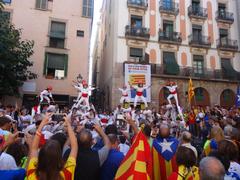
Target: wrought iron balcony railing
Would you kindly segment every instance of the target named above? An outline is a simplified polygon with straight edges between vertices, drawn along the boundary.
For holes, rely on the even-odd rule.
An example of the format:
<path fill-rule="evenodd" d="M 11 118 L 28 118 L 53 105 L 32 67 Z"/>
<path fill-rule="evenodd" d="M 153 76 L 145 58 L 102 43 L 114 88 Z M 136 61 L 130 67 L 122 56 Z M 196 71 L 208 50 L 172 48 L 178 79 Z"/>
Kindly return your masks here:
<path fill-rule="evenodd" d="M 229 73 L 224 72 L 222 69 L 211 70 L 206 68 L 202 69 L 202 73 L 196 73 L 196 71 L 194 71 L 194 67 L 181 67 L 183 66 L 179 67 L 180 71 L 178 74 L 169 76 L 176 76 L 179 78 L 186 78 L 190 77 L 198 79 L 215 80 L 219 81 L 220 80 L 239 81 L 240 81 L 240 72 L 232 72 L 235 74 L 230 76 Z M 164 66 L 159 64 L 150 64 L 151 66 L 151 71 L 153 75 L 160 75 L 167 76 L 169 75 L 164 72 Z"/>
<path fill-rule="evenodd" d="M 207 13 L 207 9 L 205 8 L 199 7 L 195 7 L 191 5 L 191 6 L 188 7 L 188 13 L 189 17 L 204 19 L 206 19 L 208 14 Z"/>
<path fill-rule="evenodd" d="M 159 42 L 163 42 L 177 44 L 181 44 L 182 40 L 181 33 L 177 32 L 171 32 L 160 30 L 159 31 Z"/>
<path fill-rule="evenodd" d="M 217 11 L 216 14 L 216 20 L 219 22 L 223 22 L 231 24 L 234 22 L 234 14 L 226 11 Z"/>
<path fill-rule="evenodd" d="M 221 39 L 218 39 L 217 42 L 217 48 L 222 49 L 220 50 L 224 50 L 237 51 L 238 49 L 238 44 L 237 40 L 233 40 L 225 38 Z"/>
<path fill-rule="evenodd" d="M 128 7 L 132 7 L 136 8 L 147 9 L 148 5 L 147 0 L 127 0 L 127 3 Z"/>
<path fill-rule="evenodd" d="M 162 13 L 166 13 L 175 15 L 176 16 L 179 12 L 179 4 L 174 2 L 169 1 L 171 2 L 168 1 L 170 0 L 161 0 L 160 3 L 159 11 Z"/>
<path fill-rule="evenodd" d="M 202 36 L 197 36 L 189 35 L 189 43 L 191 46 L 200 47 L 205 47 L 209 48 L 211 45 L 210 38 L 209 36 L 205 36 L 201 35 Z"/>
<path fill-rule="evenodd" d="M 125 36 L 128 37 L 140 39 L 144 39 L 147 40 L 151 37 L 150 36 L 149 28 L 141 27 L 132 27 L 128 25 L 125 28 Z"/>

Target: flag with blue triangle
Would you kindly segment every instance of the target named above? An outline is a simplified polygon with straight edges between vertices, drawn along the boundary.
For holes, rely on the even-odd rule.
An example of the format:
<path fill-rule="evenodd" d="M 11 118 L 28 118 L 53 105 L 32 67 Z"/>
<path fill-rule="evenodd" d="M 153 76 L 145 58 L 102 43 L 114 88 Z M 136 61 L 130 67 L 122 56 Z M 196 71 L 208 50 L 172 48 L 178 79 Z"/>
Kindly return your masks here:
<path fill-rule="evenodd" d="M 237 88 L 236 101 L 236 107 L 240 107 L 240 88 L 239 84 Z"/>

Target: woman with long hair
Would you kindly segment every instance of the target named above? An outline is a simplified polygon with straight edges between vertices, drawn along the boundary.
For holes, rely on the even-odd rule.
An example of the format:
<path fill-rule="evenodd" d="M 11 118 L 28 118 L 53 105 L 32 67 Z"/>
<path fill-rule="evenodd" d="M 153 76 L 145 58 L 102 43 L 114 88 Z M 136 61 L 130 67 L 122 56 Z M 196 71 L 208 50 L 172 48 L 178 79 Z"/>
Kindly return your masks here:
<path fill-rule="evenodd" d="M 76 164 L 76 159 L 78 148 L 77 140 L 73 131 L 70 123 L 68 119 L 64 116 L 65 123 L 67 127 L 67 131 L 69 138 L 71 147 L 71 151 L 68 159 L 65 164 L 62 158 L 62 152 L 60 143 L 58 141 L 50 139 L 46 143 L 40 150 L 38 154 L 39 141 L 42 136 L 41 132 L 44 126 L 48 124 L 49 122 L 50 115 L 44 118 L 41 123 L 37 130 L 33 140 L 32 146 L 30 150 L 29 164 L 27 170 L 27 179 L 34 180 L 38 179 L 39 180 L 65 180 L 63 179 L 72 180 L 74 177 L 74 172 Z"/>

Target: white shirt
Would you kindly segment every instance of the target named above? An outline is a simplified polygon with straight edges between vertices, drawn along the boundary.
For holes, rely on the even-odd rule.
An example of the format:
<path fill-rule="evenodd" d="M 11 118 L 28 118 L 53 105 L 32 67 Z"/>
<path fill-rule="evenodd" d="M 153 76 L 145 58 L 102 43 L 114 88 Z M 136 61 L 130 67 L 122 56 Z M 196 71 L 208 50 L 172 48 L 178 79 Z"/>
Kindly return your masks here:
<path fill-rule="evenodd" d="M 128 96 L 128 92 L 131 90 L 128 88 L 124 89 L 120 88 L 118 89 L 122 92 L 122 96 Z"/>
<path fill-rule="evenodd" d="M 169 93 L 174 93 L 176 91 L 177 85 L 173 86 L 164 86 L 171 92 Z"/>
<path fill-rule="evenodd" d="M 134 89 L 138 92 L 142 92 L 149 87 L 143 86 L 144 87 L 133 86 Z"/>
<path fill-rule="evenodd" d="M 239 177 L 240 175 L 240 164 L 239 164 L 236 162 L 231 162 L 230 165 L 229 170 L 227 171 L 232 172 L 233 172 L 237 174 Z"/>
<path fill-rule="evenodd" d="M 44 90 L 41 92 L 41 96 L 48 96 L 52 98 L 52 96 L 51 92 L 48 91 L 48 90 Z"/>
<path fill-rule="evenodd" d="M 125 156 L 129 150 L 130 147 L 126 144 L 124 144 L 120 143 L 119 146 L 120 153 L 121 151 L 124 155 Z"/>
<path fill-rule="evenodd" d="M 17 169 L 17 166 L 14 158 L 10 155 L 4 152 L 0 155 L 0 170 L 12 170 Z"/>

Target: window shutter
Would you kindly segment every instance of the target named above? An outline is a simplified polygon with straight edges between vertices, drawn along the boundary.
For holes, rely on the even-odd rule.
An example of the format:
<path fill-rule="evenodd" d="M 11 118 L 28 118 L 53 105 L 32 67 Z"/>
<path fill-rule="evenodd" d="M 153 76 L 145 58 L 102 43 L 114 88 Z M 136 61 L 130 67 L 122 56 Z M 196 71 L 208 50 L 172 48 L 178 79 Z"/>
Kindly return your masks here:
<path fill-rule="evenodd" d="M 67 77 L 68 69 L 68 56 L 69 55 L 65 54 L 65 59 L 64 63 L 65 63 L 64 68 L 64 72 L 65 74 L 64 73 L 65 77 Z"/>
<path fill-rule="evenodd" d="M 43 70 L 43 75 L 47 75 L 47 71 L 48 57 L 48 53 L 45 53 L 44 67 Z"/>

